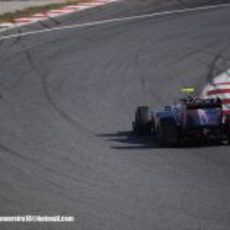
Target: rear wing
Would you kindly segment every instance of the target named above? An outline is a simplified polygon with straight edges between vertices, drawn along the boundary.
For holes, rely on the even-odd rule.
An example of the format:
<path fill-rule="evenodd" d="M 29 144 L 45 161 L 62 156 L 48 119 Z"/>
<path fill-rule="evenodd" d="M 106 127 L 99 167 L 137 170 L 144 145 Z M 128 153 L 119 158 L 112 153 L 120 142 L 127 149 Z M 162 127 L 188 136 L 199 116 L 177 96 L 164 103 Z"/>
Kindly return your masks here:
<path fill-rule="evenodd" d="M 222 101 L 218 98 L 214 99 L 196 99 L 189 101 L 186 102 L 186 108 L 189 109 L 204 109 L 208 108 L 206 109 L 215 108 L 222 108 Z"/>

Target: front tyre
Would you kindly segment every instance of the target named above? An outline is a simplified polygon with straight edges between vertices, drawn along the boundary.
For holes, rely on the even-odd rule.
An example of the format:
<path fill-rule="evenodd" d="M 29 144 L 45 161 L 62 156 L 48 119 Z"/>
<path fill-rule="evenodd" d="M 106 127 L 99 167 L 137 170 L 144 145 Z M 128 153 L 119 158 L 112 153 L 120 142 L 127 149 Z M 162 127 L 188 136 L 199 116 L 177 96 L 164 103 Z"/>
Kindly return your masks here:
<path fill-rule="evenodd" d="M 226 115 L 225 120 L 225 125 L 224 123 L 225 128 L 225 132 L 229 146 L 230 144 L 230 115 Z"/>
<path fill-rule="evenodd" d="M 135 122 L 133 122 L 133 128 L 134 132 L 138 135 L 150 135 L 152 132 L 152 127 L 151 112 L 149 107 L 147 106 L 141 106 L 137 108 L 135 115 Z"/>

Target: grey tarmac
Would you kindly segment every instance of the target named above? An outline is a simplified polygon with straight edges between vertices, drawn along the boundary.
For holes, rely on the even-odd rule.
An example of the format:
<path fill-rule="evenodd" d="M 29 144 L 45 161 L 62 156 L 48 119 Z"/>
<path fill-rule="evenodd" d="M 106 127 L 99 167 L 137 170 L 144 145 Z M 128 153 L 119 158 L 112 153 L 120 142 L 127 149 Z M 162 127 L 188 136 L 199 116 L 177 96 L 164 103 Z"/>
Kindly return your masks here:
<path fill-rule="evenodd" d="M 131 134 L 131 124 L 136 106 L 143 104 L 150 105 L 154 108 L 171 102 L 180 95 L 179 89 L 185 85 L 194 86 L 198 91 L 213 76 L 229 68 L 230 56 L 229 39 L 230 8 L 212 9 L 212 10 L 108 24 L 98 26 L 50 33 L 1 41 L 0 48 L 0 184 L 0 215 L 73 215 L 76 219 L 74 223 L 31 224 L 27 223 L 0 223 L 0 229 L 9 230 L 45 229 L 120 230 L 185 230 L 228 230 L 230 225 L 230 156 L 229 146 L 202 146 L 194 145 L 178 148 L 158 148 L 151 138 L 137 138 Z M 121 5 L 117 4 L 87 12 L 79 16 L 73 15 L 61 19 L 64 24 L 77 23 L 82 15 L 82 21 L 90 19 L 90 12 L 98 19 L 110 14 L 125 15 L 148 12 L 150 1 L 146 1 L 145 7 L 135 8 L 138 0 Z"/>

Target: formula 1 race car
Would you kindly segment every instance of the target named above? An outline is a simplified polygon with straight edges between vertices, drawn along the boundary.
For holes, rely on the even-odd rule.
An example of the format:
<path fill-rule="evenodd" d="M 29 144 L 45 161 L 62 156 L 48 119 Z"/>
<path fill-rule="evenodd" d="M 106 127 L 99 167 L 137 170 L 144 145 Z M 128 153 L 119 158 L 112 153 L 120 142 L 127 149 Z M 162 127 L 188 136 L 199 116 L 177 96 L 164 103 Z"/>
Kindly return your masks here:
<path fill-rule="evenodd" d="M 135 120 L 133 123 L 133 130 L 136 135 L 155 135 L 158 145 L 162 146 L 172 146 L 180 144 L 183 140 L 189 140 L 193 139 L 204 140 L 227 141 L 230 145 L 230 115 L 223 115 L 222 102 L 219 98 L 211 99 L 202 99 L 193 97 L 189 95 L 185 98 L 181 98 L 175 105 L 170 106 L 166 106 L 162 109 L 158 111 L 151 111 L 148 106 L 140 106 L 136 109 L 135 116 Z"/>

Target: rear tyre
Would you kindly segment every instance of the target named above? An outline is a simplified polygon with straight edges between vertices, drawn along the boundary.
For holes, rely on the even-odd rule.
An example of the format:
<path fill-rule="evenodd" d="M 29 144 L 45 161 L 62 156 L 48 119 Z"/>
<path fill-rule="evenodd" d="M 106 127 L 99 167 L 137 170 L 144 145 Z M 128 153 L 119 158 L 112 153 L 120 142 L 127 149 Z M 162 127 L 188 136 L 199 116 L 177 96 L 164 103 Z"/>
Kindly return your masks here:
<path fill-rule="evenodd" d="M 164 118 L 160 120 L 157 127 L 156 137 L 158 145 L 162 147 L 167 147 L 174 146 L 178 144 L 179 144 L 179 132 L 178 128 L 174 119 L 170 118 Z"/>
<path fill-rule="evenodd" d="M 135 123 L 134 121 L 133 126 L 134 132 L 138 135 L 150 135 L 152 132 L 152 126 L 151 115 L 150 108 L 147 106 L 141 106 L 137 108 L 135 116 Z"/>
<path fill-rule="evenodd" d="M 225 131 L 227 138 L 228 143 L 230 146 L 230 115 L 227 115 L 225 118 Z"/>

